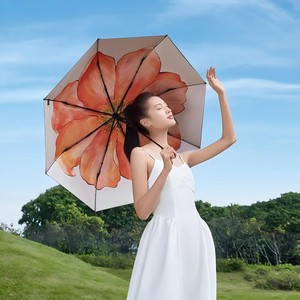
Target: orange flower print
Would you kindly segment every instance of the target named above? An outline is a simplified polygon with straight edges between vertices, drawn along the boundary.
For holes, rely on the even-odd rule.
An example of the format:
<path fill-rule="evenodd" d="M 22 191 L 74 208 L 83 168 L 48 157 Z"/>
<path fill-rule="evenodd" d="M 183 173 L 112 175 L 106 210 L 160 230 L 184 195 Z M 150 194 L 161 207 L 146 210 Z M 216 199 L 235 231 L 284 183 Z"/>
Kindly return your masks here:
<path fill-rule="evenodd" d="M 186 97 L 187 87 L 178 74 L 170 72 L 161 72 L 161 61 L 155 50 L 148 48 L 144 48 L 125 54 L 117 61 L 112 57 L 98 51 L 88 62 L 82 72 L 79 79 L 71 82 L 64 87 L 60 93 L 54 100 L 52 120 L 52 127 L 58 135 L 56 141 L 56 149 L 55 156 L 64 172 L 70 176 L 75 176 L 74 168 L 79 166 L 81 177 L 89 184 L 99 189 L 106 187 L 116 187 L 122 177 L 131 179 L 129 163 L 123 151 L 124 137 L 126 126 L 117 116 L 122 116 L 123 109 L 137 97 L 141 92 L 150 91 L 165 100 L 175 115 L 184 110 L 184 104 Z M 170 143 L 177 149 L 180 145 L 180 134 L 175 125 L 170 132 Z"/>

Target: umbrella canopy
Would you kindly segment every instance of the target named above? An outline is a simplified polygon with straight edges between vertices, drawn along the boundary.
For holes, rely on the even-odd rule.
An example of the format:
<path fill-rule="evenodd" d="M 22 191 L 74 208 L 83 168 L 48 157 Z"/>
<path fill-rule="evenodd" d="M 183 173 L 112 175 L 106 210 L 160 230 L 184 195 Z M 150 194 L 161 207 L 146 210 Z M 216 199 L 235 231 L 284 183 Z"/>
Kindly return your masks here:
<path fill-rule="evenodd" d="M 205 82 L 177 48 L 168 36 L 160 36 L 105 39 L 98 39 L 59 83 L 44 99 L 46 147 L 46 174 L 51 177 L 70 191 L 95 211 L 131 203 L 133 199 L 131 187 L 129 163 L 123 150 L 124 139 L 126 128 L 123 111 L 141 92 L 149 91 L 162 98 L 172 110 L 178 125 L 169 130 L 169 143 L 181 151 L 200 147 L 205 91 Z"/>

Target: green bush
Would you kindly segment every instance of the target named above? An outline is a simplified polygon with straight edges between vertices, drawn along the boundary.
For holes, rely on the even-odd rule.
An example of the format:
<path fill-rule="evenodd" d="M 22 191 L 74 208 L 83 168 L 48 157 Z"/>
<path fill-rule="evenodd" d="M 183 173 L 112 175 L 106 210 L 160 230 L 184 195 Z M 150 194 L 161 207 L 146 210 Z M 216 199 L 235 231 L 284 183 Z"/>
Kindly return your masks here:
<path fill-rule="evenodd" d="M 231 272 L 244 271 L 245 269 L 245 264 L 242 260 L 236 259 L 217 259 L 216 263 L 218 272 Z"/>
<path fill-rule="evenodd" d="M 265 276 L 270 270 L 270 268 L 269 266 L 265 266 L 261 265 L 259 266 L 255 266 L 255 269 L 253 269 L 253 266 L 249 267 L 248 265 L 248 267 L 244 274 L 244 277 L 247 281 L 254 282 L 258 279 Z"/>
<path fill-rule="evenodd" d="M 295 272 L 287 270 L 281 272 L 275 271 L 268 272 L 266 276 L 261 278 L 255 282 L 255 287 L 258 288 L 264 289 L 285 290 L 296 290 L 300 291 L 300 279 L 299 275 Z"/>
<path fill-rule="evenodd" d="M 76 255 L 76 257 L 84 261 L 85 262 L 90 264 L 94 266 L 118 269 L 125 269 L 132 268 L 133 266 L 134 261 L 135 257 L 132 255 L 106 255 L 108 256 L 102 255 L 96 255 L 90 254 L 92 255 Z"/>
<path fill-rule="evenodd" d="M 287 265 L 271 266 L 263 266 L 261 265 L 257 266 L 248 266 L 247 270 L 245 273 L 244 278 L 249 281 L 253 282 L 255 288 L 263 289 L 282 290 L 295 290 L 300 291 L 300 267 L 298 266 Z"/>

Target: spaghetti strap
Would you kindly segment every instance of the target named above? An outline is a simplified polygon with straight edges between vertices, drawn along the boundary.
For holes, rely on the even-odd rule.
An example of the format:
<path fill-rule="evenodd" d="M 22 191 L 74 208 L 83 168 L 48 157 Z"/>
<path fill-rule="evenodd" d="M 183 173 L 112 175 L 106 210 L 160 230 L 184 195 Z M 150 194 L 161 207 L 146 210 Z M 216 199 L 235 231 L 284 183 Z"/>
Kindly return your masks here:
<path fill-rule="evenodd" d="M 149 154 L 149 150 L 148 152 L 145 148 L 141 147 L 141 149 L 143 149 L 149 156 L 155 160 L 157 159 L 150 153 Z"/>
<path fill-rule="evenodd" d="M 180 158 L 182 162 L 182 163 L 186 163 L 185 162 L 182 157 L 181 154 L 178 153 L 178 155 Z"/>

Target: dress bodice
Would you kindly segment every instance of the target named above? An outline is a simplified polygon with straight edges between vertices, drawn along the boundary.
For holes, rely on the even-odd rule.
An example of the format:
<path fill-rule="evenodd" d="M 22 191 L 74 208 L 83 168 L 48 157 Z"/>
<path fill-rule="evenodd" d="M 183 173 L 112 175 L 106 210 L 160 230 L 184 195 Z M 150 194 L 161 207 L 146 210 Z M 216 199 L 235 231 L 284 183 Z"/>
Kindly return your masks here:
<path fill-rule="evenodd" d="M 195 211 L 195 202 L 194 191 L 195 189 L 193 176 L 191 171 L 189 167 L 186 163 L 182 163 L 180 166 L 173 166 L 169 174 L 162 190 L 160 196 L 158 203 L 153 213 L 155 217 L 155 215 L 162 215 L 170 217 L 175 217 L 179 213 L 181 214 L 188 213 L 192 210 Z M 158 159 L 154 159 L 154 163 L 153 168 L 148 180 L 148 187 L 151 188 L 157 178 L 162 170 L 163 166 L 163 161 Z"/>

